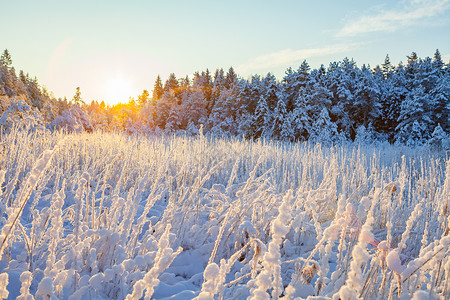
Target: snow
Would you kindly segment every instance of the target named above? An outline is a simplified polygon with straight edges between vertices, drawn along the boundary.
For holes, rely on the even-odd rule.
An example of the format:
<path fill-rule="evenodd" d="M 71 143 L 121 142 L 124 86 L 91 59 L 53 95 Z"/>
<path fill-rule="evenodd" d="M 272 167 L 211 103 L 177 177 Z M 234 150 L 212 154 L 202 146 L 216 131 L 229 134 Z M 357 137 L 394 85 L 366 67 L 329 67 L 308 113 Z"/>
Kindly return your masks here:
<path fill-rule="evenodd" d="M 400 258 L 400 256 L 398 252 L 398 249 L 394 249 L 387 254 L 386 260 L 388 268 L 395 272 L 399 274 L 401 274 L 403 270 L 402 264 Z"/>
<path fill-rule="evenodd" d="M 38 288 L 36 292 L 36 298 L 42 297 L 41 298 L 45 299 L 52 298 L 50 297 L 54 294 L 53 289 L 53 279 L 49 277 L 44 277 L 40 282 Z"/>
<path fill-rule="evenodd" d="M 8 274 L 6 273 L 1 273 L 0 276 L 0 299 L 4 299 L 8 298 L 9 291 L 7 290 L 8 282 Z"/>
<path fill-rule="evenodd" d="M 89 284 L 91 288 L 97 289 L 99 288 L 101 283 L 104 281 L 104 277 L 103 273 L 98 273 L 94 275 L 89 279 Z"/>
<path fill-rule="evenodd" d="M 435 295 L 434 295 L 428 291 L 419 290 L 414 293 L 412 298 L 410 299 L 413 300 L 430 300 L 437 299 Z"/>
<path fill-rule="evenodd" d="M 215 278 L 219 276 L 219 268 L 217 264 L 213 263 L 211 264 L 210 264 L 206 267 L 204 272 L 203 274 L 205 281 L 213 280 Z"/>
<path fill-rule="evenodd" d="M 15 133 L 3 137 L 12 150 L 5 154 L 1 200 L 3 205 L 0 218 L 3 236 L 9 235 L 0 265 L 0 292 L 14 298 L 58 297 L 62 299 L 108 299 L 141 298 L 164 299 L 261 298 L 296 297 L 315 299 L 388 297 L 391 290 L 396 292 L 397 280 L 406 280 L 400 292 L 402 299 L 412 297 L 419 285 L 428 293 L 429 278 L 435 278 L 441 265 L 439 278 L 445 279 L 450 269 L 450 260 L 447 253 L 450 238 L 443 233 L 449 219 L 441 216 L 449 194 L 450 163 L 438 152 L 425 152 L 400 146 L 352 144 L 328 147 L 324 144 L 288 144 L 271 142 L 179 136 L 146 138 L 95 132 L 91 134 L 79 133 L 54 133 L 44 137 L 33 133 Z M 445 282 L 438 280 L 434 289 L 439 297 L 443 296 Z M 34 141 L 33 151 L 29 151 L 29 140 Z M 18 189 L 7 187 L 13 180 Z M 371 281 L 373 275 L 380 279 Z"/>

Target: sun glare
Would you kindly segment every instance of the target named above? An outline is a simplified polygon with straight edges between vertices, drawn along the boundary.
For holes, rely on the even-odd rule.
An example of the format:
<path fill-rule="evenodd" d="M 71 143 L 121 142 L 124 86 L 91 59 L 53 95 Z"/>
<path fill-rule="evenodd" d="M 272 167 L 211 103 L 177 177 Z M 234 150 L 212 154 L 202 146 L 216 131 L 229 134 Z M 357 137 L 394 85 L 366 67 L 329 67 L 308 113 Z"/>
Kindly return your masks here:
<path fill-rule="evenodd" d="M 125 77 L 121 74 L 116 74 L 115 76 L 111 77 L 105 82 L 104 87 L 104 93 L 106 98 L 105 101 L 110 104 L 124 103 L 128 102 L 129 98 L 134 96 L 135 92 L 133 85 L 131 80 Z"/>

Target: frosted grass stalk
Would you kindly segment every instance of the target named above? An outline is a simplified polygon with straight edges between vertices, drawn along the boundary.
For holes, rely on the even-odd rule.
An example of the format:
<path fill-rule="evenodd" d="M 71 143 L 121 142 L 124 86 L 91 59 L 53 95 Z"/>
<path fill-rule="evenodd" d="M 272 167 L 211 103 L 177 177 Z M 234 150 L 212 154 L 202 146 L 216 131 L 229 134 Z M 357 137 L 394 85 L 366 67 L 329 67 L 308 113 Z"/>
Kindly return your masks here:
<path fill-rule="evenodd" d="M 74 244 L 73 246 L 75 250 L 74 252 L 75 254 L 72 264 L 73 274 L 73 293 L 77 292 L 77 284 L 78 280 L 77 279 L 79 275 L 78 257 L 78 247 L 80 240 L 80 231 L 82 223 L 83 215 L 82 217 L 83 207 L 83 196 L 85 192 L 87 185 L 89 181 L 89 174 L 83 173 L 78 183 L 78 188 L 75 195 L 74 223 Z"/>
<path fill-rule="evenodd" d="M 64 204 L 65 192 L 64 194 L 65 184 L 65 180 L 64 180 L 60 191 L 55 194 L 52 198 L 52 203 L 50 209 L 52 213 L 52 217 L 50 220 L 50 227 L 47 233 L 49 238 L 48 255 L 46 265 L 44 272 L 44 277 L 54 277 L 56 272 L 52 270 L 56 261 L 56 252 L 58 248 L 60 242 L 60 238 L 63 228 L 62 208 Z"/>
<path fill-rule="evenodd" d="M 343 256 L 342 258 L 343 251 L 348 248 L 345 244 L 346 231 L 351 222 L 355 222 L 353 205 L 349 203 L 345 206 L 344 197 L 341 196 L 338 204 L 338 214 L 336 214 L 335 218 L 324 232 L 321 240 L 319 241 L 306 261 L 309 261 L 317 250 L 325 251 L 325 253 L 321 254 L 320 265 L 318 272 L 320 277 L 316 283 L 316 288 L 319 293 L 323 284 L 329 281 L 327 274 L 329 270 L 328 261 L 328 257 L 331 255 L 335 240 L 340 239 L 340 242 L 338 247 L 339 251 L 338 258 L 338 266 L 331 276 L 331 282 L 329 286 L 325 287 L 324 293 L 327 293 L 332 290 L 334 285 L 341 286 L 342 282 L 338 282 L 337 278 L 342 278 L 341 274 L 345 268 L 343 265 Z M 320 246 L 326 243 L 326 246 Z"/>
<path fill-rule="evenodd" d="M 204 280 L 201 291 L 199 295 L 195 300 L 213 300 L 215 295 L 219 293 L 218 299 L 223 299 L 223 295 L 225 287 L 224 283 L 226 279 L 226 275 L 230 272 L 233 265 L 239 258 L 244 250 L 249 246 L 251 242 L 249 242 L 243 247 L 238 251 L 231 256 L 228 261 L 221 259 L 220 264 L 220 268 L 216 263 L 212 262 L 206 266 L 203 276 L 204 276 Z"/>
<path fill-rule="evenodd" d="M 168 268 L 177 255 L 183 250 L 180 246 L 177 251 L 174 252 L 170 246 L 169 235 L 171 227 L 172 225 L 168 224 L 163 234 L 158 242 L 158 250 L 155 258 L 155 262 L 153 267 L 145 274 L 144 278 L 140 279 L 134 284 L 132 293 L 126 296 L 126 300 L 136 300 L 142 298 L 145 292 L 144 300 L 151 299 L 154 292 L 154 289 L 159 283 L 158 275 L 167 268 Z"/>
<path fill-rule="evenodd" d="M 443 281 L 444 283 L 443 290 L 442 288 L 443 292 L 442 293 L 444 298 L 450 298 L 450 259 L 447 259 L 447 261 L 444 267 L 445 273 L 445 277 Z"/>
<path fill-rule="evenodd" d="M 208 264 L 210 264 L 214 262 L 215 257 L 217 254 L 222 237 L 225 231 L 225 229 L 228 223 L 228 218 L 229 220 L 231 213 L 232 215 L 233 209 L 231 208 L 229 208 L 228 212 L 225 217 L 219 230 L 219 232 L 214 245 L 212 252 L 208 261 Z"/>
<path fill-rule="evenodd" d="M 415 207 L 413 211 L 407 221 L 405 230 L 402 235 L 400 243 L 397 245 L 399 255 L 406 246 L 406 241 L 409 239 L 411 230 L 413 225 L 417 218 L 421 216 L 422 215 L 423 207 L 423 202 L 419 202 Z"/>
<path fill-rule="evenodd" d="M 0 276 L 0 299 L 7 299 L 9 294 L 9 292 L 7 289 L 7 287 L 9 282 L 8 273 L 1 273 Z"/>
<path fill-rule="evenodd" d="M 3 184 L 5 180 L 6 170 L 0 170 L 0 202 L 2 202 L 3 198 L 3 189 L 1 187 Z"/>
<path fill-rule="evenodd" d="M 168 165 L 167 163 L 161 165 L 158 169 L 157 174 L 154 180 L 154 182 L 149 195 L 145 201 L 145 204 L 143 212 L 138 218 L 135 225 L 132 227 L 132 231 L 130 235 L 127 251 L 128 255 L 133 256 L 136 246 L 138 242 L 139 235 L 144 225 L 147 220 L 147 215 L 152 207 L 153 207 L 155 203 L 159 198 L 159 196 L 155 196 L 159 183 L 163 173 L 165 172 Z"/>
<path fill-rule="evenodd" d="M 363 286 L 363 276 L 361 266 L 365 264 L 369 261 L 370 257 L 366 250 L 366 247 L 369 241 L 373 240 L 372 227 L 374 220 L 373 212 L 376 201 L 372 200 L 371 206 L 370 208 L 365 222 L 361 229 L 358 239 L 358 241 L 352 251 L 352 255 L 353 259 L 350 264 L 350 269 L 348 273 L 348 277 L 346 281 L 344 286 L 341 287 L 339 291 L 333 295 L 333 299 L 359 299 Z"/>
<path fill-rule="evenodd" d="M 28 177 L 22 188 L 20 189 L 17 200 L 18 206 L 14 208 L 11 214 L 9 215 L 6 223 L 3 227 L 0 236 L 0 260 L 1 260 L 7 241 L 10 236 L 14 231 L 16 223 L 19 219 L 27 202 L 32 191 L 36 186 L 38 184 L 39 180 L 49 166 L 52 158 L 55 152 L 56 147 L 52 150 L 46 150 L 36 162 L 33 168 L 30 172 Z"/>
<path fill-rule="evenodd" d="M 450 247 L 450 236 L 447 235 L 438 240 L 431 243 L 423 250 L 423 254 L 419 257 L 409 262 L 406 267 L 401 274 L 402 282 L 404 282 L 410 278 L 414 274 L 418 271 L 422 269 L 427 264 L 427 269 L 431 269 L 433 266 L 433 262 L 439 261 L 443 259 L 447 254 L 448 250 Z"/>
<path fill-rule="evenodd" d="M 256 278 L 256 288 L 251 291 L 251 296 L 248 298 L 254 300 L 264 298 L 269 298 L 268 289 L 272 287 L 272 291 L 271 295 L 273 299 L 278 299 L 283 291 L 283 286 L 281 274 L 281 259 L 280 248 L 283 238 L 289 231 L 291 218 L 290 203 L 292 199 L 292 192 L 290 189 L 283 198 L 279 209 L 279 213 L 277 217 L 273 222 L 271 226 L 272 241 L 268 244 L 268 250 L 264 255 L 262 264 L 264 268 Z"/>
<path fill-rule="evenodd" d="M 214 300 L 214 296 L 217 292 L 218 291 L 219 279 L 220 270 L 219 266 L 215 263 L 211 263 L 206 266 L 206 267 L 203 273 L 204 280 L 200 294 L 194 299 L 197 300 Z"/>
<path fill-rule="evenodd" d="M 16 300 L 34 300 L 34 297 L 31 295 L 29 290 L 32 282 L 33 276 L 31 272 L 27 271 L 24 271 L 20 276 L 21 286 L 20 290 L 20 294 L 17 298 Z"/>
<path fill-rule="evenodd" d="M 354 209 L 352 204 L 348 203 L 345 208 L 345 210 L 339 209 L 338 208 L 338 212 L 341 212 L 339 219 L 334 220 L 330 225 L 325 231 L 325 236 L 328 236 L 328 242 L 326 247 L 328 254 L 325 262 L 323 257 L 321 261 L 321 268 L 324 268 L 323 276 L 327 275 L 329 269 L 328 262 L 328 258 L 331 254 L 332 248 L 335 240 L 339 239 L 338 251 L 338 256 L 337 265 L 335 271 L 331 274 L 330 279 L 329 285 L 324 288 L 324 294 L 330 293 L 334 288 L 340 288 L 344 282 L 344 278 L 342 274 L 345 270 L 343 259 L 343 254 L 347 247 L 345 243 L 345 240 L 347 233 L 346 231 L 348 227 L 353 220 L 353 213 Z M 339 202 L 345 202 L 341 198 Z M 337 206 L 343 206 L 343 203 Z"/>
<path fill-rule="evenodd" d="M 135 197 L 135 192 L 133 187 L 131 187 L 129 191 L 125 202 L 126 204 L 124 208 L 122 222 L 121 220 L 120 226 L 118 231 L 121 236 L 120 240 L 125 241 L 126 241 L 128 236 L 129 236 L 132 223 L 134 219 L 134 217 L 136 213 L 138 202 L 140 201 L 139 197 Z"/>

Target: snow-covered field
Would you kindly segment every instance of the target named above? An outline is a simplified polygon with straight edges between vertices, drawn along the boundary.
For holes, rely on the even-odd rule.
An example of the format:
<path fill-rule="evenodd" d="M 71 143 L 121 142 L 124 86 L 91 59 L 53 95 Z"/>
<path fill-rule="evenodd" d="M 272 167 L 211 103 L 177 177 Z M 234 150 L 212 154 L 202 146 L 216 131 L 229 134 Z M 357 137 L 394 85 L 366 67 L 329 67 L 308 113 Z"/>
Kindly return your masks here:
<path fill-rule="evenodd" d="M 41 299 L 191 299 L 243 299 L 292 298 L 329 299 L 388 299 L 450 299 L 450 237 L 449 232 L 450 162 L 445 153 L 387 145 L 366 145 L 348 144 L 332 147 L 304 143 L 290 144 L 232 139 L 211 139 L 204 137 L 138 137 L 110 133 L 74 134 L 13 131 L 1 136 L 0 155 L 0 245 L 0 298 Z"/>

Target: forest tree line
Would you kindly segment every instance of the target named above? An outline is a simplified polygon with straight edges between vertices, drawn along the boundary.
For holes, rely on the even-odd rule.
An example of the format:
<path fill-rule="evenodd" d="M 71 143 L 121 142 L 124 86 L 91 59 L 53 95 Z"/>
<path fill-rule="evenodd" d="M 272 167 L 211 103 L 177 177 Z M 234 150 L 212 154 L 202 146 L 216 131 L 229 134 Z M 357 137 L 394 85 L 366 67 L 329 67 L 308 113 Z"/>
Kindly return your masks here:
<path fill-rule="evenodd" d="M 0 60 L 0 75 L 1 125 L 6 122 L 5 112 L 15 102 L 17 107 L 8 115 L 30 112 L 41 117 L 40 123 L 49 128 L 65 127 L 71 130 L 92 130 L 99 128 L 106 130 L 121 130 L 131 133 L 178 133 L 197 134 L 201 130 L 203 134 L 219 136 L 243 136 L 247 138 L 262 138 L 289 141 L 307 141 L 333 143 L 365 137 L 393 143 L 416 145 L 447 140 L 450 132 L 450 65 L 444 63 L 437 49 L 433 57 L 419 58 L 415 52 L 408 56 L 405 64 L 392 65 L 387 55 L 384 63 L 374 68 L 364 65 L 358 67 L 355 61 L 346 58 L 312 70 L 305 60 L 297 69 L 288 68 L 281 80 L 270 74 L 243 79 L 230 67 L 226 72 L 221 68 L 212 73 L 208 70 L 194 73 L 193 77 L 178 78 L 172 73 L 165 82 L 158 76 L 150 94 L 146 89 L 138 96 L 125 103 L 109 106 L 102 102 L 93 101 L 88 104 L 84 102 L 79 87 L 72 99 L 56 99 L 34 79 L 20 71 L 17 75 L 6 49 Z"/>

